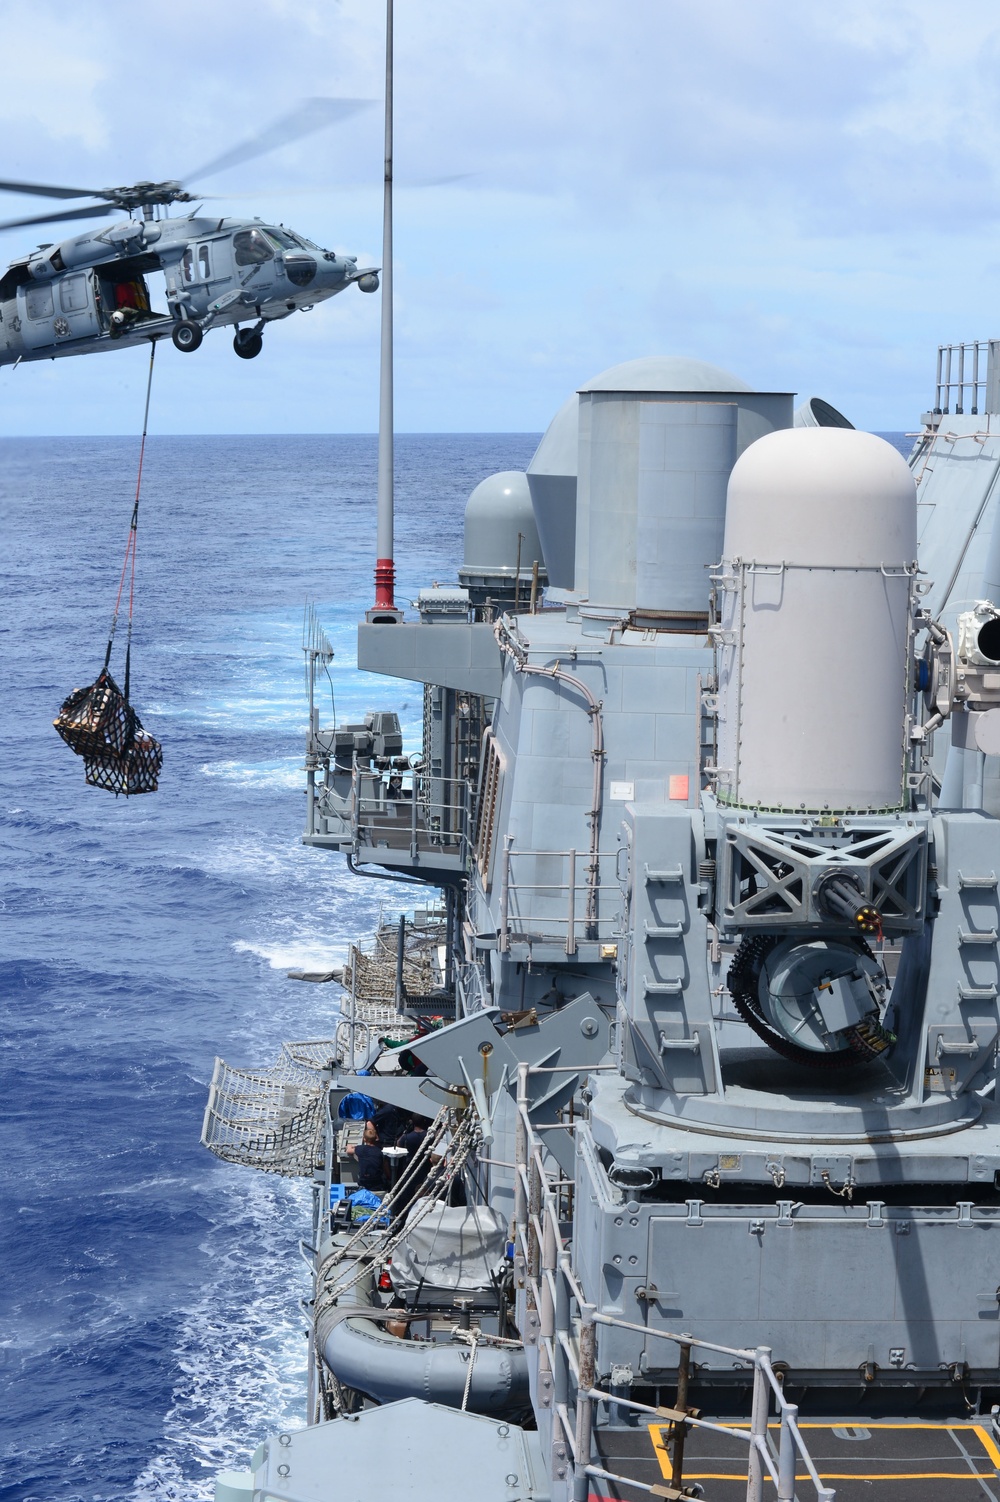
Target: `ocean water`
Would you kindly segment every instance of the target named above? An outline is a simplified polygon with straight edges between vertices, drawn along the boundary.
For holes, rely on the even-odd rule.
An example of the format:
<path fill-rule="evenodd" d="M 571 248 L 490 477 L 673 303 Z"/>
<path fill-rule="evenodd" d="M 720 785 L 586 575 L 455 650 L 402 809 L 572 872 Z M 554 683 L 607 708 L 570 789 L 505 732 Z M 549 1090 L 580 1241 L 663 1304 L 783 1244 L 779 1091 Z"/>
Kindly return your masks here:
<path fill-rule="evenodd" d="M 264 1434 L 303 1421 L 307 1336 L 297 1305 L 307 1286 L 295 1243 L 308 1229 L 308 1188 L 218 1163 L 198 1143 L 214 1054 L 236 1063 L 269 1064 L 283 1039 L 329 1035 L 336 989 L 287 981 L 287 968 L 330 966 L 405 893 L 349 875 L 341 859 L 302 847 L 302 748 L 306 717 L 301 647 L 303 601 L 313 599 L 337 653 L 331 675 L 338 716 L 355 719 L 370 707 L 401 708 L 410 750 L 416 748 L 421 716 L 420 686 L 368 678 L 354 668 L 354 624 L 369 602 L 374 533 L 375 439 L 363 437 L 152 438 L 148 444 L 140 531 L 133 679 L 135 704 L 166 752 L 160 792 L 125 802 L 84 784 L 82 766 L 50 726 L 62 698 L 99 669 L 126 536 L 137 457 L 136 440 L 0 440 L 5 695 L 0 728 L 0 979 L 3 1149 L 0 1162 L 0 1502 L 198 1502 L 211 1497 L 214 1473 L 243 1463 Z M 486 474 L 527 464 L 538 435 L 401 436 L 397 443 L 399 600 L 406 605 L 421 584 L 454 578 L 465 498 Z"/>
<path fill-rule="evenodd" d="M 914 442 L 914 435 L 896 431 L 890 432 L 879 432 L 875 434 L 891 444 L 904 458 L 908 458 L 913 448 Z"/>
<path fill-rule="evenodd" d="M 84 785 L 83 766 L 50 725 L 64 695 L 94 677 L 101 663 L 127 531 L 138 449 L 136 440 L 0 440 L 4 690 L 0 737 L 0 979 L 3 1148 L 0 1167 L 0 1497 L 5 1502 L 191 1502 L 211 1496 L 215 1471 L 242 1464 L 265 1433 L 304 1421 L 305 1328 L 297 1305 L 307 1286 L 295 1243 L 308 1231 L 308 1187 L 218 1163 L 198 1142 L 214 1055 L 236 1063 L 269 1064 L 283 1039 L 330 1035 L 337 989 L 288 981 L 287 968 L 329 966 L 406 891 L 350 876 L 341 858 L 303 847 L 302 751 L 306 714 L 301 645 L 303 602 L 313 599 L 337 653 L 331 672 L 338 716 L 401 706 L 410 750 L 418 747 L 421 689 L 356 674 L 353 626 L 369 601 L 374 541 L 375 439 L 367 437 L 151 438 L 147 450 L 139 540 L 132 698 L 166 753 L 160 792 L 126 801 Z M 538 435 L 400 437 L 397 443 L 399 600 L 406 605 L 430 579 L 454 579 L 465 499 L 477 481 L 500 469 L 525 467 Z"/>

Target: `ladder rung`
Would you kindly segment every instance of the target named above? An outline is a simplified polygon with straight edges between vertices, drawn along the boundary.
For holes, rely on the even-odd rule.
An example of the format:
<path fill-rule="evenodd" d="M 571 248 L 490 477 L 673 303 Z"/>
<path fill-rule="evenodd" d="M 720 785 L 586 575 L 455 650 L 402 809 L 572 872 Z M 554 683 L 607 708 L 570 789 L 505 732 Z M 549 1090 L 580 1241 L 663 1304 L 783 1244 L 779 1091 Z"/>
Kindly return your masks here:
<path fill-rule="evenodd" d="M 938 1060 L 947 1055 L 959 1055 L 974 1056 L 980 1052 L 981 1046 L 977 1040 L 953 1041 L 946 1040 L 939 1034 L 936 1041 L 935 1055 Z"/>
<path fill-rule="evenodd" d="M 995 945 L 999 937 L 996 929 L 981 931 L 968 931 L 958 928 L 958 941 L 960 946 L 967 945 Z"/>
<path fill-rule="evenodd" d="M 649 995 L 678 995 L 684 990 L 684 981 L 678 978 L 660 982 L 646 981 L 644 985 L 644 994 Z"/>
<path fill-rule="evenodd" d="M 958 877 L 958 883 L 959 889 L 996 889 L 998 885 L 998 880 L 995 872 L 991 872 L 987 875 L 973 876 L 966 876 L 959 870 Z"/>
<path fill-rule="evenodd" d="M 675 1050 L 695 1052 L 700 1052 L 700 1041 L 699 1034 L 696 1029 L 690 1038 L 668 1038 L 665 1034 L 660 1033 L 660 1049 L 661 1053 Z"/>
<path fill-rule="evenodd" d="M 647 922 L 644 926 L 644 932 L 646 940 L 657 939 L 677 939 L 683 936 L 683 924 L 679 921 L 674 923 L 662 925 L 652 925 Z"/>
<path fill-rule="evenodd" d="M 669 868 L 651 868 L 647 864 L 644 868 L 645 883 L 663 883 L 683 881 L 684 872 L 681 865 Z"/>

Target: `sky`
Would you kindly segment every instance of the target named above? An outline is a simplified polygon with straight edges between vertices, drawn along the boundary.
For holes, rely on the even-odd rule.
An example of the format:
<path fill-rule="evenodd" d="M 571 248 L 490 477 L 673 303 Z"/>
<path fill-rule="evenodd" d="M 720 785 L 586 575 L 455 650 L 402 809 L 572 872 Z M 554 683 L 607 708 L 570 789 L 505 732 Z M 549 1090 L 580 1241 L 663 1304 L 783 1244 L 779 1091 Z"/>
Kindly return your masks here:
<path fill-rule="evenodd" d="M 395 0 L 396 428 L 401 431 L 541 431 L 571 391 L 610 365 L 646 354 L 686 354 L 721 365 L 756 387 L 824 396 L 862 428 L 911 431 L 931 401 L 937 344 L 995 335 L 1000 261 L 1000 11 L 991 0 L 966 0 L 947 16 L 930 0 L 617 0 Z M 204 180 L 215 213 L 279 220 L 367 265 L 380 263 L 384 0 L 146 0 L 141 6 L 119 0 L 0 0 L 6 67 L 0 98 L 0 178 L 92 186 L 181 177 L 313 96 L 364 98 L 371 106 L 306 140 Z M 377 427 L 379 298 L 355 289 L 269 329 L 258 360 L 237 360 L 227 329 L 209 334 L 196 354 L 161 349 L 151 416 L 152 432 L 367 432 Z M 140 426 L 146 362 L 142 349 L 0 369 L 0 436 L 134 432 Z M 83 225 L 0 231 L 0 264 Z M 0 219 L 45 211 L 47 200 L 2 194 Z"/>

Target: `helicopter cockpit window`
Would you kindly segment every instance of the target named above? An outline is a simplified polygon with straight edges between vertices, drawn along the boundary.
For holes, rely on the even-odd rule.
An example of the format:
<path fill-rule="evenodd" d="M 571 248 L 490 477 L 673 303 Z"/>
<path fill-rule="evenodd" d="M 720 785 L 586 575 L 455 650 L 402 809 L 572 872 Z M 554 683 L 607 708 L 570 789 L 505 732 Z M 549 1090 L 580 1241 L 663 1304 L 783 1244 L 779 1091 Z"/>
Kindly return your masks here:
<path fill-rule="evenodd" d="M 235 261 L 238 266 L 259 265 L 273 258 L 274 250 L 263 233 L 256 229 L 236 233 L 233 238 Z"/>
<path fill-rule="evenodd" d="M 60 297 L 61 305 L 63 313 L 72 313 L 86 310 L 88 306 L 88 295 L 85 274 L 77 274 L 63 280 L 60 287 Z"/>
<path fill-rule="evenodd" d="M 26 312 L 29 319 L 38 320 L 51 317 L 54 311 L 52 287 L 48 285 L 30 287 L 26 293 Z"/>
<path fill-rule="evenodd" d="M 298 236 L 282 227 L 268 227 L 267 234 L 280 248 L 285 249 L 298 250 L 304 248 L 304 243 Z"/>

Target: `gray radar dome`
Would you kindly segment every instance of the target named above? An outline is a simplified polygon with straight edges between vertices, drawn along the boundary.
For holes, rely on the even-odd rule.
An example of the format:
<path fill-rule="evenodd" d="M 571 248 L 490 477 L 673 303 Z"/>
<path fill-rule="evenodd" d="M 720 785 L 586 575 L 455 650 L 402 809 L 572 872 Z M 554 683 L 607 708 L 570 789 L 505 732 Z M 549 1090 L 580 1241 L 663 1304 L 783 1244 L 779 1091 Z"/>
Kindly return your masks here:
<path fill-rule="evenodd" d="M 612 366 L 579 388 L 581 392 L 751 392 L 753 388 L 732 373 L 706 362 L 684 356 L 646 356 Z"/>
<path fill-rule="evenodd" d="M 499 603 L 513 598 L 517 581 L 522 598 L 527 599 L 526 586 L 530 587 L 534 563 L 538 564 L 540 581 L 545 582 L 544 554 L 537 529 L 527 477 L 522 471 L 504 471 L 490 476 L 474 488 L 466 505 L 464 523 L 464 561 L 459 573 L 460 582 L 468 588 L 474 603 L 481 603 L 487 596 Z"/>
<path fill-rule="evenodd" d="M 901 808 L 906 800 L 908 673 L 917 572 L 916 489 L 907 464 L 891 445 L 871 434 L 835 427 L 803 427 L 767 435 L 749 449 L 735 465 L 729 482 L 722 569 L 716 583 L 721 612 L 718 700 L 718 792 L 723 803 L 786 810 L 874 812 Z"/>
<path fill-rule="evenodd" d="M 553 417 L 528 467 L 526 476 L 538 533 L 544 552 L 550 585 L 559 589 L 572 590 L 575 566 L 579 396 L 574 392 Z"/>

